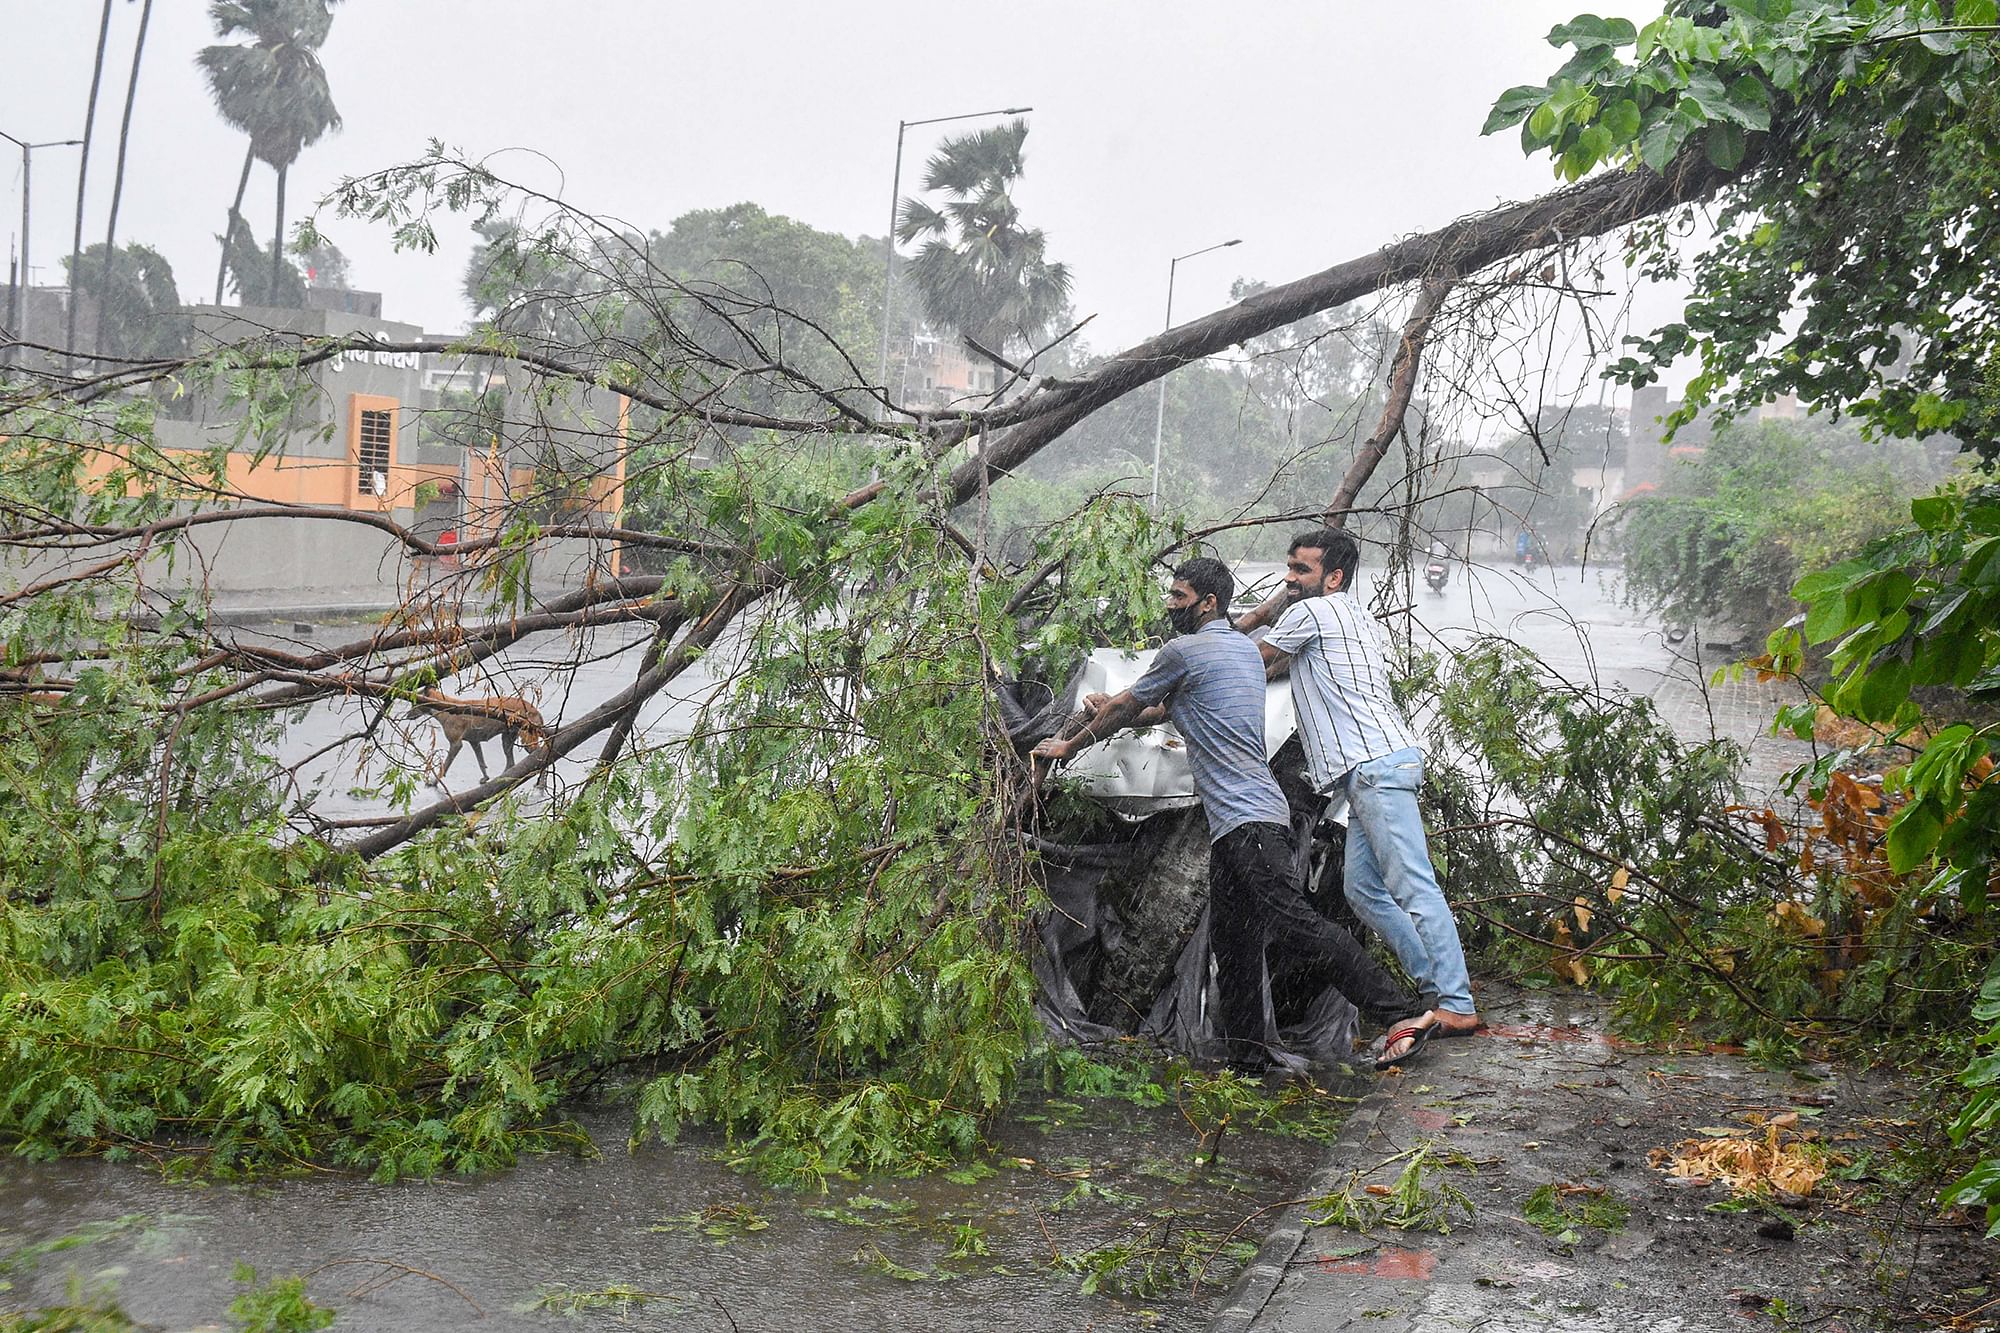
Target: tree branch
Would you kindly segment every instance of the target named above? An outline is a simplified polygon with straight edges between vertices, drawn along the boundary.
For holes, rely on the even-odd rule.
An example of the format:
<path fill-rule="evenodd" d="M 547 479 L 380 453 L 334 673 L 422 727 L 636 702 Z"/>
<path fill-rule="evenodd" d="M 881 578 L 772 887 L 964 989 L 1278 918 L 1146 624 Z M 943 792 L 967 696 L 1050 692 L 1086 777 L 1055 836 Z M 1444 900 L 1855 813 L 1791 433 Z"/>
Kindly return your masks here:
<path fill-rule="evenodd" d="M 1402 425 L 1411 401 L 1421 355 L 1436 314 L 1456 281 L 1450 275 L 1441 275 L 1426 279 L 1393 359 L 1389 379 L 1389 394 L 1376 428 L 1362 446 L 1322 515 L 1325 522 L 1336 523 L 1351 509 L 1363 486 L 1374 472 Z"/>

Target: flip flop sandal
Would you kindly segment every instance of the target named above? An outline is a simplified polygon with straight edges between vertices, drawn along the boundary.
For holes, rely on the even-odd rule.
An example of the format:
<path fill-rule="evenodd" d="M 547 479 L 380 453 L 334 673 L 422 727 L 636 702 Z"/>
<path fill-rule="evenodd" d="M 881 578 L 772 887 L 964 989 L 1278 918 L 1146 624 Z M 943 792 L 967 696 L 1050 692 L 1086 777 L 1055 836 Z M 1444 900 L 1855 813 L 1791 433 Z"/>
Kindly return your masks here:
<path fill-rule="evenodd" d="M 1374 1067 L 1379 1072 L 1398 1068 L 1413 1059 L 1425 1046 L 1435 1032 L 1435 1024 L 1413 1024 L 1392 1029 L 1385 1039 L 1383 1055 L 1377 1058 Z M 1390 1057 L 1387 1051 L 1406 1039 L 1411 1044 L 1399 1054 Z"/>

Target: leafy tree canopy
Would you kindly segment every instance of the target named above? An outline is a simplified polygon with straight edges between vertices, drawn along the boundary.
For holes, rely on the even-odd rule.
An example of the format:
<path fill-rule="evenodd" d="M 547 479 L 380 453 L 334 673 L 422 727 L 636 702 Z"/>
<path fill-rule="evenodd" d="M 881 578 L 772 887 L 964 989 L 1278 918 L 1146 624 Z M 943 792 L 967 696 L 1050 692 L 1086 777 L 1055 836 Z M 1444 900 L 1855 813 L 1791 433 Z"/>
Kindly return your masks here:
<path fill-rule="evenodd" d="M 76 290 L 102 306 L 103 353 L 114 357 L 151 358 L 178 356 L 187 350 L 188 325 L 180 310 L 180 298 L 170 263 L 161 255 L 146 245 L 134 244 L 114 247 L 109 265 L 105 264 L 105 245 L 97 242 L 83 251 L 70 277 Z M 63 258 L 66 269 L 73 263 L 69 257 Z"/>
<path fill-rule="evenodd" d="M 1737 176 L 1689 273 L 1693 291 L 1682 318 L 1639 340 L 1609 373 L 1638 386 L 1686 354 L 1699 362 L 1673 425 L 1716 407 L 1726 416 L 1790 391 L 1814 409 L 1852 414 L 1874 432 L 1900 437 L 1952 433 L 1990 465 L 2000 457 L 2000 336 L 1994 256 L 2000 237 L 2000 102 L 1993 69 L 2000 50 L 2000 2 L 1992 0 L 1674 0 L 1648 25 L 1584 14 L 1549 34 L 1575 54 L 1544 86 L 1512 88 L 1498 100 L 1486 132 L 1519 123 L 1526 152 L 1549 151 L 1560 174 L 1574 180 L 1602 162 L 1662 167 L 1696 152 Z M 1989 903 L 2000 858 L 1999 728 L 1988 713 L 2000 681 L 1993 570 L 2000 567 L 2000 511 L 1990 479 L 1949 486 L 1909 504 L 1910 522 L 1789 589 L 1808 608 L 1802 628 L 1774 631 L 1758 667 L 1770 674 L 1808 673 L 1807 645 L 1831 644 L 1825 705 L 1921 752 L 1885 775 L 1885 792 L 1901 802 L 1884 820 L 1887 869 L 1919 880 L 1898 906 L 1954 922 L 1968 943 L 1956 980 L 1979 993 L 1969 1012 L 1985 1031 L 1953 1047 L 1970 1058 L 1959 1078 L 1971 1093 L 1951 1124 L 1952 1137 L 1977 1163 L 1942 1195 L 1945 1203 L 1985 1208 L 1990 1235 L 2000 1235 L 2000 963 L 1992 943 Z M 1683 509 L 1682 554 L 1757 545 L 1737 498 L 1759 483 L 1754 468 Z M 1678 276 L 1683 261 L 1668 219 L 1641 228 L 1632 256 L 1650 277 Z M 1811 737 L 1818 700 L 1780 710 L 1779 724 Z M 1960 716 L 1928 717 L 1914 690 L 1946 690 Z M 1851 751 L 1834 751 L 1811 768 L 1814 790 L 1823 792 Z M 1818 525 L 1841 545 L 1864 536 L 1817 515 Z"/>
<path fill-rule="evenodd" d="M 231 215 L 229 235 L 225 239 L 225 265 L 230 289 L 242 305 L 272 308 L 296 309 L 305 307 L 306 289 L 304 281 L 296 267 L 279 256 L 274 257 L 271 249 L 258 243 L 244 219 L 239 215 Z"/>
<path fill-rule="evenodd" d="M 323 237 L 317 237 L 313 242 L 298 251 L 298 259 L 311 286 L 324 289 L 345 291 L 350 289 L 352 280 L 348 258 L 338 247 Z"/>
<path fill-rule="evenodd" d="M 2000 13 L 1996 0 L 1905 0 L 1895 3 L 1789 0 L 1675 0 L 1647 25 L 1585 14 L 1550 31 L 1550 43 L 1575 53 L 1544 85 L 1504 92 L 1485 126 L 1488 133 L 1519 123 L 1525 151 L 1550 153 L 1559 174 L 1573 180 L 1601 164 L 1664 167 L 1682 153 L 1704 153 L 1717 167 L 1742 170 L 1715 220 L 1715 237 L 1686 270 L 1694 290 L 1683 317 L 1638 340 L 1610 372 L 1632 385 L 1648 383 L 1684 354 L 1700 362 L 1675 423 L 1715 407 L 1732 414 L 1789 391 L 1819 408 L 1849 412 L 1889 434 L 1953 432 L 1988 459 L 2000 452 L 2000 341 L 1993 256 L 2000 243 L 2000 84 L 1994 77 Z M 1684 266 L 1673 228 L 1663 219 L 1639 231 L 1633 257 L 1650 277 L 1679 276 Z"/>
<path fill-rule="evenodd" d="M 1794 614 L 1790 590 L 1799 577 L 1858 550 L 1908 518 L 1910 496 L 1930 489 L 1939 471 L 1925 450 L 1911 441 L 1864 442 L 1854 429 L 1813 422 L 1739 420 L 1722 426 L 1699 456 L 1674 461 L 1657 496 L 1635 504 L 1625 526 L 1627 595 L 1660 608 L 1669 622 L 1684 625 L 1717 616 L 1761 634 Z"/>

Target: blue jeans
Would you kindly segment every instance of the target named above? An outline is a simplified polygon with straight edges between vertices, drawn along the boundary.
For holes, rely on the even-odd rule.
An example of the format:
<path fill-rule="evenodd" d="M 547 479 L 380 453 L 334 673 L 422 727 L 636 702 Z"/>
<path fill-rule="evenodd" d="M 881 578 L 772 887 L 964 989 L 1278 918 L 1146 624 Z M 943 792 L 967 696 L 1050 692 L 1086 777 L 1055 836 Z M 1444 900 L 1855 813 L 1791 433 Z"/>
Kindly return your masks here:
<path fill-rule="evenodd" d="M 1422 783 L 1423 761 L 1421 751 L 1410 747 L 1357 765 L 1335 788 L 1345 790 L 1350 810 L 1345 858 L 1345 895 L 1360 921 L 1379 932 L 1426 1002 L 1459 1014 L 1475 1014 L 1468 971 L 1456 925 L 1431 866 L 1417 798 Z"/>

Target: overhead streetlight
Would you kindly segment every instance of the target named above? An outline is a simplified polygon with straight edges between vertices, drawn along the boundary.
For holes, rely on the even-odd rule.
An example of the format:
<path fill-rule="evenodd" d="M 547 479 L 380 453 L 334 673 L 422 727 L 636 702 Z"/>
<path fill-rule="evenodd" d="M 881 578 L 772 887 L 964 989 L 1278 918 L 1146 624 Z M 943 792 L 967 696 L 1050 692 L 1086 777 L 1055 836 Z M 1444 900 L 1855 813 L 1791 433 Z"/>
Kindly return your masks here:
<path fill-rule="evenodd" d="M 1151 511 L 1157 514 L 1160 506 L 1160 492 L 1161 446 L 1166 395 L 1166 374 L 1161 376 L 1157 403 L 1152 475 Z M 1171 262 L 1164 330 L 1172 329 L 1172 311 L 1175 276 L 1180 262 L 1220 249 L 1240 245 L 1241 237 L 1214 244 L 1173 258 Z"/>
<path fill-rule="evenodd" d="M 905 134 L 908 128 L 932 124 L 995 116 L 1027 114 L 1033 107 L 1011 107 L 1002 109 L 913 120 L 899 120 L 892 183 L 892 204 L 885 265 L 882 325 L 878 369 L 878 383 L 887 396 L 887 368 L 891 320 L 893 271 L 896 257 L 896 226 L 900 200 L 900 170 Z"/>
<path fill-rule="evenodd" d="M 78 139 L 29 143 L 0 130 L 0 136 L 20 147 L 22 159 L 22 212 L 19 277 L 15 284 L 14 299 L 19 305 L 10 310 L 9 323 L 14 327 L 17 340 L 23 343 L 28 341 L 27 325 L 31 317 L 32 299 L 28 289 L 30 278 L 31 156 L 33 149 L 57 146 L 76 146 L 83 142 Z M 73 288 L 75 274 L 72 278 L 71 301 L 75 300 Z"/>

